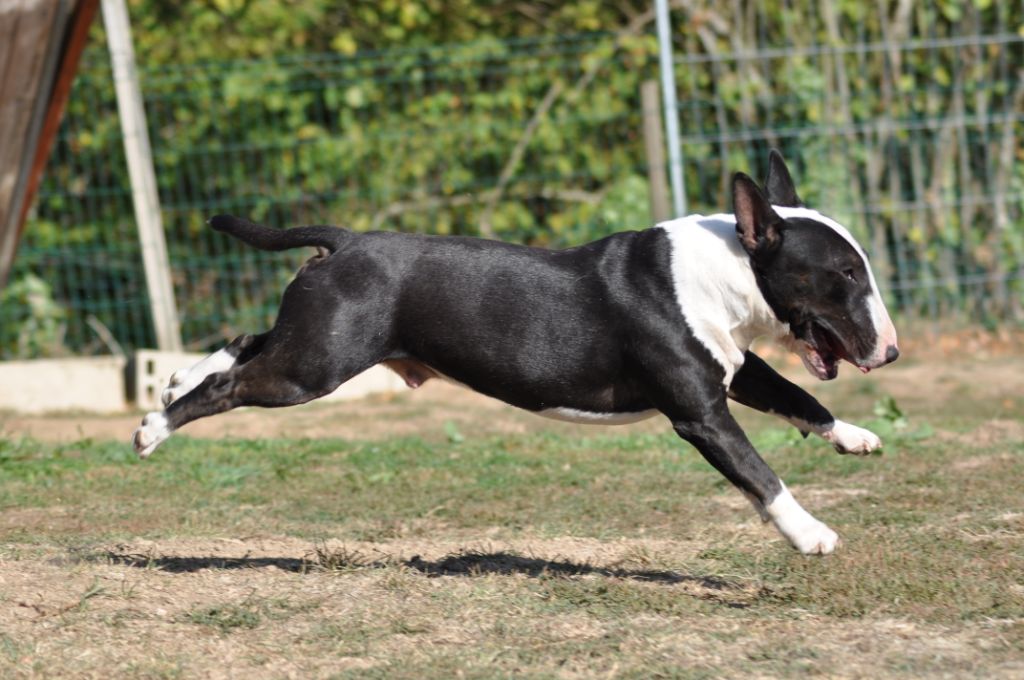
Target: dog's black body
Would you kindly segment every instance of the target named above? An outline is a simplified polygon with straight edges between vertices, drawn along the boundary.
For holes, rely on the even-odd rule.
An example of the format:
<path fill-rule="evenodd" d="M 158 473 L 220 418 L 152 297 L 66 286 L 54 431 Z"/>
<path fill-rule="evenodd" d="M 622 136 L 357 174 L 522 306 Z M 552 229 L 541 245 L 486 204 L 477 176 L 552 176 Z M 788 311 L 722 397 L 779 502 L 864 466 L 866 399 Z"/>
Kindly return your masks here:
<path fill-rule="evenodd" d="M 744 347 L 746 334 L 771 332 L 799 345 L 810 370 L 824 380 L 835 376 L 839 357 L 869 369 L 895 359 L 895 333 L 879 325 L 888 322 L 863 255 L 847 235 L 804 215 L 781 156 L 772 154 L 766 199 L 753 181 L 741 174 L 734 180 L 735 231 L 718 216 L 679 226 L 620 233 L 576 248 L 553 251 L 469 238 L 383 233 L 357 234 L 331 227 L 304 227 L 278 231 L 229 216 L 214 217 L 210 225 L 267 251 L 314 245 L 328 252 L 309 261 L 285 291 L 276 325 L 267 333 L 243 336 L 172 384 L 165 394 L 166 411 L 149 419 L 135 435 L 135 447 L 145 456 L 173 431 L 191 420 L 244 405 L 279 406 L 301 403 L 329 393 L 346 380 L 380 362 L 392 367 L 414 388 L 431 377 L 444 377 L 516 406 L 555 417 L 618 423 L 660 413 L 804 552 L 831 552 L 836 535 L 801 509 L 751 445 L 727 408 L 726 396 L 819 433 L 842 450 L 861 452 L 877 447 L 877 437 L 836 420 L 813 397 L 786 380 Z M 714 320 L 718 311 L 709 307 L 731 285 L 741 292 L 726 295 L 726 307 L 746 296 L 755 301 L 743 326 Z M 690 282 L 686 261 L 699 263 L 724 251 L 722 270 L 751 278 L 737 284 L 711 265 L 707 276 Z M 783 219 L 775 210 L 788 204 L 796 213 Z"/>
<path fill-rule="evenodd" d="M 278 325 L 263 340 L 267 352 L 281 332 L 316 339 L 313 346 L 304 341 L 303 358 L 322 357 L 328 361 L 302 365 L 303 385 L 315 385 L 326 394 L 349 376 L 390 359 L 423 364 L 417 376 L 437 373 L 513 405 L 532 411 L 563 407 L 598 413 L 642 412 L 655 408 L 655 398 L 644 386 L 651 381 L 643 362 L 664 343 L 658 329 L 684 329 L 666 350 L 688 356 L 701 354 L 702 346 L 686 333 L 681 311 L 673 299 L 654 296 L 655 291 L 672 289 L 664 237 L 654 231 L 621 233 L 571 250 L 552 251 L 473 239 L 386 233 L 351 235 L 339 240 L 335 255 L 310 264 L 285 293 Z M 230 217 L 217 217 L 211 225 L 248 241 L 265 229 Z M 646 263 L 638 276 L 629 274 L 622 265 L 632 261 Z M 331 291 L 331 317 L 323 316 L 323 291 Z M 293 351 L 286 341 L 281 349 Z M 389 310 L 382 315 L 368 310 Z"/>

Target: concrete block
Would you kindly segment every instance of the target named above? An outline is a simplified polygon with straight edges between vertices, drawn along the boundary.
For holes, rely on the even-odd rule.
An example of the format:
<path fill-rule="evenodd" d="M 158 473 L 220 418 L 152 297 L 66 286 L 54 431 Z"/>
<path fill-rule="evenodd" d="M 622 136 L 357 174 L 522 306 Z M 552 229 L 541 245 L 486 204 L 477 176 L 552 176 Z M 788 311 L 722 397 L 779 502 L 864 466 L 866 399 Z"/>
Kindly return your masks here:
<path fill-rule="evenodd" d="M 168 385 L 171 375 L 179 369 L 191 367 L 203 358 L 205 354 L 146 350 L 136 350 L 134 358 L 133 385 L 134 390 L 130 397 L 138 408 L 149 411 L 162 409 L 161 396 L 162 390 Z"/>
<path fill-rule="evenodd" d="M 125 392 L 125 360 L 120 357 L 98 357 L 13 361 L 0 363 L 0 409 L 30 414 L 36 414 L 55 411 L 82 411 L 96 413 L 122 412 L 126 407 Z"/>
<path fill-rule="evenodd" d="M 158 410 L 162 408 L 160 397 L 162 391 L 167 385 L 172 374 L 179 369 L 191 367 L 206 355 L 148 350 L 138 350 L 135 355 L 134 398 L 137 407 L 144 410 Z M 375 366 L 356 376 L 322 399 L 331 401 L 357 399 L 373 393 L 392 392 L 405 388 L 405 381 L 383 366 Z"/>

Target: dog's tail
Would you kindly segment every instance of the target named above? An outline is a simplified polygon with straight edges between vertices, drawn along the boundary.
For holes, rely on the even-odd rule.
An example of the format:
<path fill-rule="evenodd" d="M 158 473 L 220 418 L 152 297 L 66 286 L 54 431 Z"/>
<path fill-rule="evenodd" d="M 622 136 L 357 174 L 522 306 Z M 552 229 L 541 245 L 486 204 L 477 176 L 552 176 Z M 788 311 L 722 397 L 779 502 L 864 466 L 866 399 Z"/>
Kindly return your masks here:
<path fill-rule="evenodd" d="M 348 239 L 351 235 L 346 229 L 330 226 L 304 226 L 287 229 L 277 229 L 257 224 L 244 219 L 229 215 L 216 215 L 208 221 L 213 229 L 229 234 L 258 249 L 272 251 L 278 251 L 301 247 L 321 247 L 332 253 L 338 250 Z"/>

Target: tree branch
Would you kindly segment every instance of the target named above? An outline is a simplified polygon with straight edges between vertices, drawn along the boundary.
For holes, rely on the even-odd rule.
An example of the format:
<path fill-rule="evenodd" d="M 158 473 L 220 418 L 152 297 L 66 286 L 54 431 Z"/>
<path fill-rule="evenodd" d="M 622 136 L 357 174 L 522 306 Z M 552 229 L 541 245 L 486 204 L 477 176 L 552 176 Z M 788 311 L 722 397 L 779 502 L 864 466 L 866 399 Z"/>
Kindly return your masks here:
<path fill-rule="evenodd" d="M 487 198 L 478 194 L 461 194 L 452 196 L 427 196 L 415 199 L 394 202 L 375 213 L 371 220 L 370 230 L 376 230 L 386 221 L 408 212 L 418 212 L 431 209 L 468 205 L 481 202 Z M 518 198 L 525 199 L 537 197 L 571 203 L 599 204 L 604 196 L 605 191 L 593 192 L 575 188 L 559 189 L 544 188 L 535 192 L 525 193 Z"/>
<path fill-rule="evenodd" d="M 495 187 L 485 194 L 485 208 L 481 217 L 479 228 L 481 235 L 490 238 L 495 238 L 492 221 L 495 209 L 504 194 L 511 179 L 518 168 L 526 149 L 544 118 L 564 91 L 565 87 L 562 81 L 555 81 L 550 87 L 531 117 L 502 170 Z M 613 52 L 621 47 L 622 41 L 637 34 L 656 18 L 654 8 L 635 15 L 624 27 L 615 32 L 613 40 L 614 47 Z M 573 91 L 578 93 L 588 86 L 605 63 L 606 59 L 596 59 L 590 63 L 574 85 Z M 692 11 L 693 0 L 676 0 L 669 3 L 671 8 L 682 8 Z"/>

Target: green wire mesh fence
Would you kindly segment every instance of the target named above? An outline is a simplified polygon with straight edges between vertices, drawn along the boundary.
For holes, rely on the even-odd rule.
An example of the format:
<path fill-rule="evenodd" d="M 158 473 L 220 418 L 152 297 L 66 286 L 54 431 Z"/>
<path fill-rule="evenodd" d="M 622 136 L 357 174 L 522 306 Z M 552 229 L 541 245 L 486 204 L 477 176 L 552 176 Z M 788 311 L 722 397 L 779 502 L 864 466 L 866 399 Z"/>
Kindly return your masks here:
<path fill-rule="evenodd" d="M 642 81 L 656 77 L 656 42 L 652 35 L 592 34 L 506 42 L 492 41 L 344 56 L 326 54 L 140 69 L 176 298 L 186 348 L 204 351 L 241 332 L 262 330 L 272 322 L 282 288 L 307 253 L 259 253 L 206 228 L 212 214 L 230 212 L 278 226 L 328 222 L 352 227 L 485 236 L 551 247 L 568 246 L 618 230 L 647 227 L 651 219 L 639 89 Z M 738 169 L 761 175 L 768 147 L 779 147 L 789 159 L 804 200 L 847 223 L 869 250 L 882 285 L 903 315 L 994 324 L 1024 321 L 1024 41 L 1022 9 L 1017 3 L 995 3 L 954 20 L 883 21 L 869 17 L 853 28 L 784 13 L 753 13 L 738 35 L 720 36 L 712 25 L 684 30 L 676 46 L 676 74 L 688 201 L 694 211 L 719 212 L 729 208 L 728 177 Z M 102 353 L 115 341 L 126 349 L 153 345 L 153 336 L 110 70 L 102 43 L 88 50 L 39 195 L 30 217 L 8 287 L 0 295 L 0 358 Z"/>

